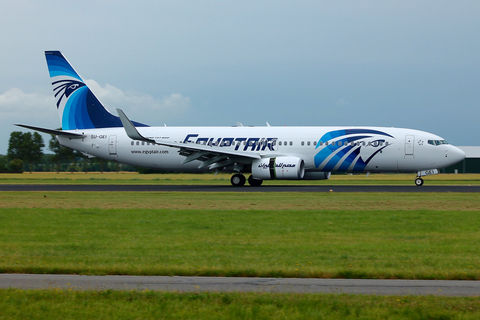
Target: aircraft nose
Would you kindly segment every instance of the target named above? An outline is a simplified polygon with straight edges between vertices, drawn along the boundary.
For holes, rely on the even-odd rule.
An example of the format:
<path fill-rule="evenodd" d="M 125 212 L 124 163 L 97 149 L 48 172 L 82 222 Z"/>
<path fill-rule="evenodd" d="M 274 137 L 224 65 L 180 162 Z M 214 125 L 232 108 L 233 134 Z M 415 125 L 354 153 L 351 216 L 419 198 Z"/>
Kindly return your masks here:
<path fill-rule="evenodd" d="M 457 163 L 465 159 L 466 157 L 466 155 L 464 151 L 456 147 L 452 146 L 453 147 L 451 151 L 449 156 L 451 159 L 453 164 L 456 163 Z"/>

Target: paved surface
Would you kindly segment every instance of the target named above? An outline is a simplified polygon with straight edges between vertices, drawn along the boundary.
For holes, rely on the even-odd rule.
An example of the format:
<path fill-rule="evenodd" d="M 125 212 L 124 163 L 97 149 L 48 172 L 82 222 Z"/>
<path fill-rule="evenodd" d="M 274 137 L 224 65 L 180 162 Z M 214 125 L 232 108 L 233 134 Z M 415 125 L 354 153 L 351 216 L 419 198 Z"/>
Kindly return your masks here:
<path fill-rule="evenodd" d="M 418 187 L 414 186 L 412 181 L 412 186 L 382 186 L 378 185 L 372 186 L 277 186 L 270 186 L 252 187 L 248 186 L 240 187 L 234 187 L 229 185 L 221 186 L 199 185 L 0 185 L 0 191 L 72 191 L 76 192 L 85 191 L 144 191 L 149 192 L 156 191 L 173 192 L 171 191 L 188 192 L 425 192 L 429 193 L 434 192 L 480 192 L 480 186 L 426 186 Z"/>
<path fill-rule="evenodd" d="M 450 296 L 480 296 L 480 281 L 408 280 L 380 280 L 358 279 L 302 279 L 290 278 L 286 279 L 272 278 L 238 278 L 216 277 L 176 277 L 154 276 L 90 276 L 68 275 L 0 274 L 0 288 L 39 289 L 45 289 L 100 290 L 154 290 L 188 292 L 199 292 L 203 291 L 220 292 L 261 292 L 284 293 L 336 293 L 390 295 L 427 295 Z"/>

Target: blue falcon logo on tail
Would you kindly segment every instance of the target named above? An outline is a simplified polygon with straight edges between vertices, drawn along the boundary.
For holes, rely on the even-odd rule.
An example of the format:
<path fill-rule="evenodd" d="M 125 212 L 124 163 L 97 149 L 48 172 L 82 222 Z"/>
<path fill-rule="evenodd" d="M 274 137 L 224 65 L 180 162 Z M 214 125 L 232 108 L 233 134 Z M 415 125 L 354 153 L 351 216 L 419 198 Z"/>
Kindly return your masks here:
<path fill-rule="evenodd" d="M 51 83 L 54 87 L 53 89 L 55 96 L 57 100 L 56 104 L 58 109 L 62 101 L 63 97 L 67 98 L 68 99 L 73 92 L 80 88 L 85 86 L 85 83 L 79 81 L 71 80 L 61 80 Z"/>
<path fill-rule="evenodd" d="M 102 104 L 84 82 L 78 74 L 59 51 L 46 51 L 45 53 L 50 76 L 52 80 L 52 83 L 57 109 L 59 113 L 63 130 L 87 129 L 117 127 L 123 127 L 120 118 L 110 113 Z M 138 127 L 146 127 L 147 125 L 136 122 L 132 122 Z"/>

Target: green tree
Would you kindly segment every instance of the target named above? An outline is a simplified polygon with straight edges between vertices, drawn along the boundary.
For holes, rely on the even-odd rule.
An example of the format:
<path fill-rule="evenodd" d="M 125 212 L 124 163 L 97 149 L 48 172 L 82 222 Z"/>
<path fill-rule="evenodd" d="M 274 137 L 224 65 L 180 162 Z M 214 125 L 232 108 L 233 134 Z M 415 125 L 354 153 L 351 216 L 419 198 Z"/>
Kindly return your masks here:
<path fill-rule="evenodd" d="M 31 174 L 33 164 L 40 162 L 42 158 L 43 154 L 42 148 L 45 146 L 41 135 L 36 132 L 33 133 L 29 132 L 25 133 L 17 131 L 15 131 L 10 134 L 9 145 L 7 155 L 10 160 L 19 159 L 28 164 Z"/>
<path fill-rule="evenodd" d="M 0 155 L 0 172 L 7 172 L 8 170 L 8 157 L 5 155 Z"/>
<path fill-rule="evenodd" d="M 11 172 L 18 173 L 22 173 L 23 171 L 23 165 L 24 165 L 22 160 L 18 159 L 13 159 L 15 160 L 10 161 L 9 165 L 9 169 Z"/>

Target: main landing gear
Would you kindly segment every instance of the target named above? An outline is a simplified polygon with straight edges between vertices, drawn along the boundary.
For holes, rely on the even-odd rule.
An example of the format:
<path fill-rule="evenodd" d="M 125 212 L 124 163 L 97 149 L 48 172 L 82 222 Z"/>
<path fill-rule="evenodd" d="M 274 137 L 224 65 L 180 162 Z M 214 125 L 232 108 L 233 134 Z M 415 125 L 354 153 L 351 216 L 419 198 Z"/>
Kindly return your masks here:
<path fill-rule="evenodd" d="M 232 186 L 236 187 L 240 187 L 245 185 L 246 179 L 244 175 L 240 174 L 236 174 L 231 177 L 231 182 Z"/>
<path fill-rule="evenodd" d="M 234 174 L 231 178 L 231 182 L 232 186 L 236 187 L 240 187 L 245 185 L 246 181 L 246 179 L 244 175 L 242 174 Z M 248 182 L 252 187 L 259 186 L 263 183 L 263 180 L 258 180 L 253 178 L 251 174 L 248 179 Z"/>
<path fill-rule="evenodd" d="M 254 187 L 261 186 L 263 182 L 263 180 L 260 180 L 254 179 L 252 175 L 250 175 L 248 179 L 248 184 L 249 182 L 250 186 Z"/>
<path fill-rule="evenodd" d="M 424 184 L 424 180 L 420 177 L 417 177 L 415 180 L 415 185 L 418 186 L 422 186 Z"/>

